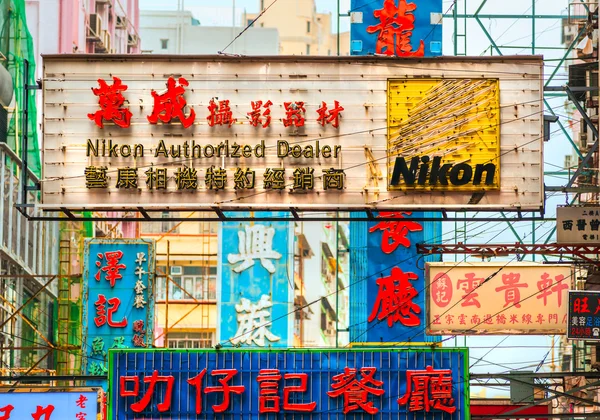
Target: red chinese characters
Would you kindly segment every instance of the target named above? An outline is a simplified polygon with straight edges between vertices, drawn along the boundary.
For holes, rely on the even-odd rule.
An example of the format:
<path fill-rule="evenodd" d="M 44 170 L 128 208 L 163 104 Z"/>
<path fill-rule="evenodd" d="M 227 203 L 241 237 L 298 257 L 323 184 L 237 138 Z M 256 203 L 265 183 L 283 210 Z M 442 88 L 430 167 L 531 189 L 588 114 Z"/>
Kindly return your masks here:
<path fill-rule="evenodd" d="M 379 20 L 378 24 L 366 28 L 367 33 L 377 33 L 376 53 L 391 56 L 407 57 L 412 56 L 424 56 L 424 41 L 420 40 L 419 48 L 414 52 L 411 43 L 411 38 L 414 27 L 415 17 L 413 13 L 417 7 L 415 3 L 409 3 L 405 0 L 398 0 L 398 5 L 397 7 L 394 0 L 384 0 L 383 8 L 374 11 L 374 17 Z"/>
<path fill-rule="evenodd" d="M 49 405 L 45 407 L 40 406 L 38 405 L 36 409 L 36 412 L 32 414 L 32 416 L 33 420 L 51 420 L 51 415 L 55 408 L 53 405 Z"/>
<path fill-rule="evenodd" d="M 184 113 L 184 109 L 187 103 L 184 97 L 185 89 L 188 85 L 188 81 L 184 78 L 180 77 L 177 84 L 174 78 L 170 76 L 166 84 L 167 90 L 164 94 L 159 94 L 153 90 L 151 92 L 154 99 L 153 113 L 147 117 L 148 121 L 152 124 L 157 124 L 159 120 L 165 123 L 169 123 L 173 118 L 178 118 L 182 124 L 184 128 L 190 127 L 193 123 L 195 119 L 195 112 L 192 108 L 187 118 Z"/>
<path fill-rule="evenodd" d="M 336 99 L 334 102 L 334 107 L 328 110 L 326 102 L 322 102 L 321 108 L 317 109 L 318 117 L 317 121 L 322 127 L 329 123 L 335 128 L 339 128 L 339 122 L 340 114 L 344 109 L 339 103 Z"/>
<path fill-rule="evenodd" d="M 468 306 L 475 306 L 480 309 L 481 305 L 477 299 L 478 293 L 474 291 L 479 287 L 484 280 L 483 278 L 476 278 L 476 273 L 465 273 L 465 279 L 459 279 L 457 282 L 457 289 L 462 289 L 465 293 L 462 297 L 461 306 L 465 307 Z"/>
<path fill-rule="evenodd" d="M 209 126 L 221 125 L 225 125 L 230 126 L 236 122 L 230 107 L 229 100 L 223 100 L 218 102 L 218 104 L 212 99 L 211 99 L 208 106 L 209 114 L 207 118 Z"/>
<path fill-rule="evenodd" d="M 536 297 L 538 299 L 543 299 L 544 306 L 547 306 L 547 298 L 553 294 L 556 294 L 557 301 L 558 307 L 561 307 L 563 294 L 569 289 L 569 285 L 564 281 L 565 279 L 564 275 L 557 275 L 553 280 L 548 273 L 544 273 L 541 277 L 541 280 L 537 282 L 537 287 L 539 292 Z"/>
<path fill-rule="evenodd" d="M 116 280 L 122 279 L 122 275 L 120 273 L 120 269 L 126 269 L 126 265 L 119 262 L 123 255 L 123 251 L 114 251 L 112 252 L 107 252 L 103 254 L 101 253 L 97 254 L 97 258 L 101 261 L 96 261 L 96 266 L 101 267 L 95 277 L 96 281 L 100 281 L 101 277 L 101 271 L 106 273 L 105 279 L 110 283 L 111 287 L 114 287 Z M 106 259 L 106 265 L 102 266 L 101 260 Z"/>
<path fill-rule="evenodd" d="M 2 415 L 0 418 L 0 420 L 9 420 L 11 412 L 14 410 L 14 406 L 10 404 L 0 408 L 0 414 Z"/>
<path fill-rule="evenodd" d="M 120 321 L 114 321 L 113 316 L 118 309 L 121 303 L 120 299 L 116 297 L 111 298 L 107 301 L 105 296 L 103 294 L 99 294 L 97 300 L 94 304 L 96 308 L 96 316 L 94 319 L 95 326 L 99 328 L 107 323 L 110 327 L 117 328 L 123 328 L 127 326 L 127 318 L 125 317 Z M 106 303 L 110 305 L 107 311 L 106 307 Z"/>
<path fill-rule="evenodd" d="M 130 405 L 131 410 L 137 413 L 144 411 L 152 399 L 157 382 L 162 382 L 166 383 L 163 400 L 159 403 L 157 403 L 157 408 L 159 412 L 165 412 L 170 409 L 174 382 L 174 377 L 170 375 L 168 376 L 159 376 L 158 371 L 154 370 L 152 375 L 144 377 L 144 382 L 149 384 L 143 397 L 138 401 Z M 139 376 L 122 376 L 120 379 L 120 391 L 119 395 L 122 397 L 138 397 L 139 393 Z M 133 389 L 127 390 L 127 384 L 129 382 L 133 383 Z"/>
<path fill-rule="evenodd" d="M 80 394 L 80 395 L 76 402 L 76 405 L 81 408 L 86 408 L 86 403 L 88 400 L 88 398 L 82 394 Z"/>
<path fill-rule="evenodd" d="M 436 370 L 431 366 L 427 366 L 425 370 L 410 370 L 406 372 L 406 379 L 407 383 L 406 394 L 398 399 L 398 404 L 403 405 L 408 405 L 408 410 L 412 412 L 417 411 L 423 411 L 428 412 L 432 409 L 440 410 L 450 414 L 455 412 L 454 400 L 452 396 L 452 379 L 450 370 Z"/>
<path fill-rule="evenodd" d="M 381 245 L 381 249 L 385 254 L 390 254 L 396 250 L 401 245 L 407 248 L 412 244 L 407 236 L 409 232 L 423 231 L 423 227 L 418 222 L 404 220 L 384 221 L 378 223 L 369 229 L 369 234 L 378 231 L 383 231 Z M 404 215 L 410 215 L 413 213 L 407 212 L 381 212 L 378 217 L 384 218 L 393 218 L 404 219 Z"/>
<path fill-rule="evenodd" d="M 510 273 L 502 275 L 502 280 L 503 286 L 495 288 L 495 291 L 498 292 L 504 291 L 504 295 L 505 301 L 504 307 L 513 306 L 517 308 L 521 308 L 520 301 L 520 292 L 519 288 L 526 288 L 529 286 L 525 283 L 519 283 L 520 279 L 520 273 Z"/>
<path fill-rule="evenodd" d="M 359 408 L 372 415 L 378 413 L 379 409 L 375 407 L 373 402 L 368 399 L 369 395 L 382 396 L 385 391 L 380 388 L 383 384 L 383 382 L 375 379 L 376 367 L 366 367 L 360 368 L 361 379 L 357 379 L 358 374 L 357 369 L 346 367 L 343 373 L 333 376 L 334 383 L 331 385 L 332 391 L 327 392 L 328 395 L 335 398 L 343 395 L 344 401 L 344 406 L 343 413 L 346 414 Z"/>
<path fill-rule="evenodd" d="M 379 287 L 377 297 L 367 322 L 371 322 L 377 318 L 380 321 L 386 319 L 389 327 L 392 327 L 397 321 L 406 326 L 417 326 L 421 323 L 417 314 L 421 313 L 421 308 L 412 301 L 419 294 L 412 284 L 410 280 L 417 280 L 419 276 L 410 272 L 405 273 L 398 267 L 392 268 L 390 276 L 378 278 L 376 283 Z"/>
<path fill-rule="evenodd" d="M 453 290 L 452 286 L 452 282 L 449 276 L 445 273 L 438 273 L 435 277 L 431 283 L 431 298 L 435 304 L 437 306 L 442 308 L 447 306 L 452 298 Z"/>
<path fill-rule="evenodd" d="M 211 372 L 211 376 L 225 375 L 225 377 L 217 379 L 221 386 L 216 386 L 206 387 L 204 390 L 205 393 L 211 393 L 218 392 L 223 394 L 223 400 L 221 404 L 215 405 L 212 406 L 214 413 L 220 413 L 224 412 L 229 408 L 231 396 L 231 393 L 242 394 L 245 390 L 245 386 L 241 385 L 230 385 L 229 381 L 238 373 L 237 369 L 216 369 Z"/>
<path fill-rule="evenodd" d="M 284 106 L 286 114 L 286 118 L 283 119 L 283 123 L 285 127 L 293 126 L 300 127 L 305 125 L 305 119 L 304 115 L 306 111 L 304 107 L 304 102 L 284 102 Z"/>
<path fill-rule="evenodd" d="M 271 119 L 271 113 L 270 106 L 274 104 L 269 100 L 263 104 L 263 101 L 252 101 L 251 103 L 252 111 L 247 113 L 249 117 L 249 124 L 257 128 L 260 124 L 264 128 L 270 127 Z"/>
<path fill-rule="evenodd" d="M 99 97 L 98 103 L 101 109 L 92 114 L 88 114 L 88 118 L 94 121 L 98 127 L 104 128 L 103 120 L 111 121 L 119 127 L 126 128 L 130 126 L 130 121 L 132 115 L 128 108 L 123 107 L 125 99 L 121 92 L 126 91 L 128 87 L 122 84 L 121 80 L 117 77 L 113 77 L 113 83 L 110 87 L 103 79 L 98 79 L 99 88 L 91 88 L 94 95 Z"/>

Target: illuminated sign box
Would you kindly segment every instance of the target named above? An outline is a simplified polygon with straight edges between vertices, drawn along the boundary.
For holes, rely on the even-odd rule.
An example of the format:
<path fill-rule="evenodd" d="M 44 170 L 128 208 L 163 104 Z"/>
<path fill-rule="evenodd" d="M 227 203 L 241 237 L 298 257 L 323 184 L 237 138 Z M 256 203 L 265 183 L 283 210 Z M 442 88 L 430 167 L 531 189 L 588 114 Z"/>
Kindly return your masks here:
<path fill-rule="evenodd" d="M 414 209 L 427 210 L 457 209 L 535 211 L 543 208 L 542 155 L 543 148 L 542 61 L 540 57 L 413 58 L 359 57 L 230 57 L 90 56 L 78 55 L 44 56 L 44 155 L 43 210 L 166 210 L 269 211 L 384 210 Z"/>
<path fill-rule="evenodd" d="M 461 334 L 465 335 L 516 334 L 565 334 L 567 322 L 568 291 L 574 280 L 573 265 L 546 265 L 531 263 L 462 263 L 426 263 L 427 300 L 427 333 L 433 335 Z"/>
<path fill-rule="evenodd" d="M 407 416 L 417 419 L 444 417 L 450 420 L 468 419 L 468 349 L 449 349 L 305 350 L 256 351 L 250 350 L 187 350 L 183 351 L 165 350 L 140 351 L 136 350 L 109 351 L 109 419 L 166 418 L 213 418 L 232 419 L 282 416 L 303 419 L 332 419 L 341 418 L 370 419 L 375 415 L 381 418 L 403 419 Z"/>

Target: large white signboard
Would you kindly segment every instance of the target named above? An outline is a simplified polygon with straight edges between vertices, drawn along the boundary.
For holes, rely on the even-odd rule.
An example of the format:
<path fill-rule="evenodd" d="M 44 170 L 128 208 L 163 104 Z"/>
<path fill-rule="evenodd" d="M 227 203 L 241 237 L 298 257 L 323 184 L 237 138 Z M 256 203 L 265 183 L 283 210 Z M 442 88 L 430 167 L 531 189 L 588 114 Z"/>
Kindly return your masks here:
<path fill-rule="evenodd" d="M 147 210 L 184 209 L 256 210 L 267 209 L 327 210 L 470 209 L 537 210 L 543 208 L 542 157 L 542 62 L 540 57 L 493 57 L 399 60 L 386 58 L 274 57 L 99 56 L 79 55 L 44 56 L 44 157 L 43 205 L 44 209 Z"/>

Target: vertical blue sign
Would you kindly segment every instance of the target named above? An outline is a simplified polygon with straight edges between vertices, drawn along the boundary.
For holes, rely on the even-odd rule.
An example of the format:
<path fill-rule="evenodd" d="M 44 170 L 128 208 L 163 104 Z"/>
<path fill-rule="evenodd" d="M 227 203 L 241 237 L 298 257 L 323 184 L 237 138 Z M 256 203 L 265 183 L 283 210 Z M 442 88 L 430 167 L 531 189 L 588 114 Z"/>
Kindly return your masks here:
<path fill-rule="evenodd" d="M 424 263 L 433 257 L 425 258 L 417 254 L 416 245 L 437 238 L 441 230 L 441 223 L 416 221 L 410 218 L 434 217 L 429 213 L 391 212 L 380 212 L 374 221 L 364 222 L 350 222 L 351 238 L 350 244 L 351 254 L 351 305 L 350 336 L 351 342 L 361 345 L 389 345 L 395 343 L 404 342 L 413 344 L 440 340 L 426 335 Z M 388 220 L 376 220 L 379 218 L 388 218 Z"/>
<path fill-rule="evenodd" d="M 82 342 L 84 355 L 82 366 L 84 374 L 107 375 L 107 352 L 109 348 L 143 348 L 151 346 L 153 340 L 155 251 L 154 241 L 145 239 L 89 239 L 85 241 L 83 287 L 83 329 Z"/>
<path fill-rule="evenodd" d="M 293 305 L 293 248 L 290 244 L 292 239 L 290 222 L 257 221 L 255 222 L 222 222 L 220 232 L 220 281 L 218 307 L 219 320 L 218 339 L 221 346 L 228 347 L 288 347 L 291 343 L 290 333 Z M 277 213 L 260 212 L 261 217 L 278 217 Z"/>
<path fill-rule="evenodd" d="M 351 55 L 381 55 L 406 57 L 440 56 L 442 52 L 442 27 L 441 18 L 443 13 L 441 0 L 351 0 L 351 43 L 350 47 Z"/>

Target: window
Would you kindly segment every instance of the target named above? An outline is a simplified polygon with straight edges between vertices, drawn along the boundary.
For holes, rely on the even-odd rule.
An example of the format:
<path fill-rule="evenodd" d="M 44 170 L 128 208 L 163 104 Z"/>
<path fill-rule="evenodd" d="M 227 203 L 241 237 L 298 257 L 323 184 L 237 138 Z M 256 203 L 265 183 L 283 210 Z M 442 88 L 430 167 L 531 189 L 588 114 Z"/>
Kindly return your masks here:
<path fill-rule="evenodd" d="M 168 39 L 160 39 L 161 47 L 162 50 L 164 50 L 168 49 Z"/>
<path fill-rule="evenodd" d="M 309 21 L 307 21 L 307 33 L 310 33 L 311 29 L 311 22 Z"/>
<path fill-rule="evenodd" d="M 306 55 L 310 55 L 310 46 L 308 43 L 306 46 Z"/>
<path fill-rule="evenodd" d="M 168 338 L 168 347 L 171 348 L 185 349 L 196 348 L 209 348 L 213 347 L 214 336 L 214 332 L 210 331 L 203 331 L 195 333 L 169 333 Z"/>
<path fill-rule="evenodd" d="M 165 219 L 161 223 L 161 233 L 170 233 L 175 234 L 179 233 L 179 222 L 176 222 L 169 219 L 172 217 L 178 217 L 180 213 L 175 213 L 163 212 L 160 218 Z"/>
<path fill-rule="evenodd" d="M 169 281 L 169 301 L 182 300 L 207 300 L 212 301 L 216 300 L 217 266 L 185 266 L 181 275 L 175 275 L 171 272 L 171 281 Z M 167 280 L 165 276 L 161 277 L 157 276 L 157 285 L 156 296 L 157 300 L 166 300 L 166 288 Z M 160 267 L 161 270 L 157 270 L 157 273 L 162 273 L 164 268 Z"/>

